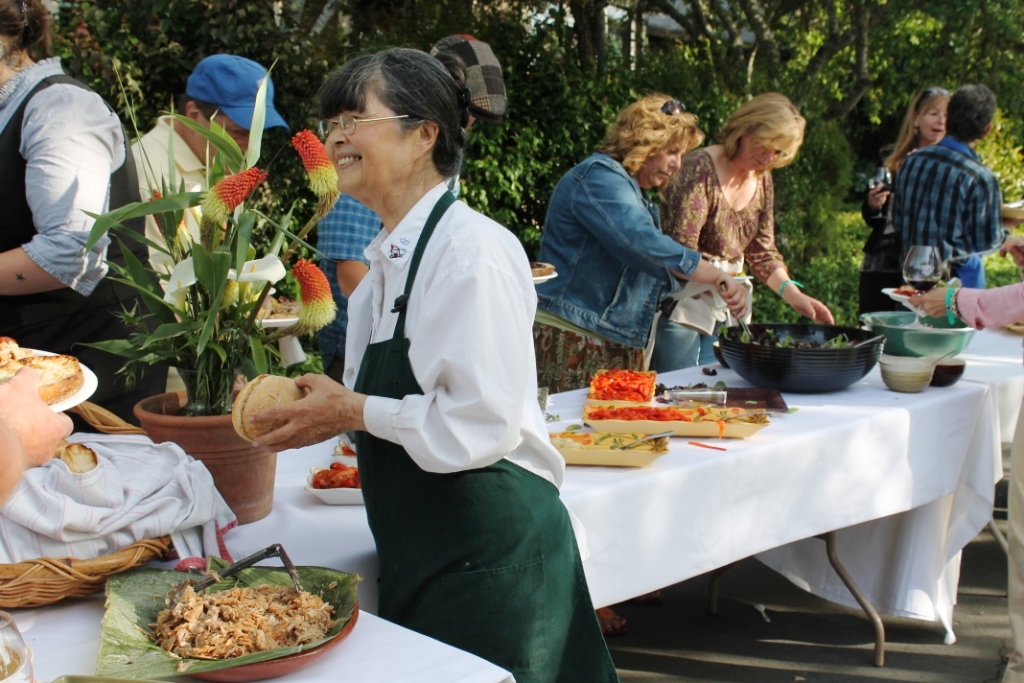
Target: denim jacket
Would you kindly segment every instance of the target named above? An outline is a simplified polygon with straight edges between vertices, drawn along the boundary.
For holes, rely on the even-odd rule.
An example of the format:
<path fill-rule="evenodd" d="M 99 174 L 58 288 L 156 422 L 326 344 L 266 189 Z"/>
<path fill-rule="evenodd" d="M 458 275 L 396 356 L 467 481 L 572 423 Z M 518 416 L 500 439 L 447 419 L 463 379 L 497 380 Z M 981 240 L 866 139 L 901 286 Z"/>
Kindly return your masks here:
<path fill-rule="evenodd" d="M 646 347 L 653 319 L 660 301 L 679 286 L 669 269 L 689 275 L 695 271 L 701 258 L 700 253 L 683 246 L 660 231 L 657 207 L 646 202 L 641 189 L 620 163 L 605 154 L 595 153 L 570 170 L 556 186 L 548 207 L 538 259 L 554 265 L 559 276 L 537 286 L 538 307 L 606 338 L 633 347 Z"/>

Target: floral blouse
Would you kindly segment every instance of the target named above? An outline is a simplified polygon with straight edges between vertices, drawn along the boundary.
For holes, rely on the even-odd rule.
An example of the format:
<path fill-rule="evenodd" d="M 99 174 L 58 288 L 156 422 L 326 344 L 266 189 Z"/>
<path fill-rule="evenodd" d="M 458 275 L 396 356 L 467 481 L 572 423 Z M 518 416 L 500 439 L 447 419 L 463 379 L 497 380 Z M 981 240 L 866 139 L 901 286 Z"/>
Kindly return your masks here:
<path fill-rule="evenodd" d="M 750 202 L 741 211 L 734 210 L 724 197 L 711 155 L 704 149 L 689 153 L 683 160 L 681 169 L 662 192 L 661 207 L 661 226 L 663 231 L 681 244 L 701 252 L 704 256 L 735 262 L 742 257 L 753 275 L 765 283 L 771 272 L 785 264 L 775 244 L 774 231 L 774 194 L 771 173 L 764 173 Z"/>

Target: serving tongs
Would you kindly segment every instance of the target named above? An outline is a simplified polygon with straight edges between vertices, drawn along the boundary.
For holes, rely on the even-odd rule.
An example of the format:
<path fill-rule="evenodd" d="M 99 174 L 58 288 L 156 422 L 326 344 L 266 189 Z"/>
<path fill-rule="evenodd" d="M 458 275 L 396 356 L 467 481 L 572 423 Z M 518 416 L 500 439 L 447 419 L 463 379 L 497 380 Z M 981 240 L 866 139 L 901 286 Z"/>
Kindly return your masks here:
<path fill-rule="evenodd" d="M 667 431 L 661 433 L 646 435 L 626 444 L 617 446 L 612 446 L 611 450 L 625 450 L 630 449 L 648 441 L 652 441 L 664 437 L 669 437 L 674 435 L 675 431 Z"/>
<path fill-rule="evenodd" d="M 675 402 L 688 401 L 693 401 L 719 405 L 725 405 L 727 401 L 727 390 L 711 388 L 701 388 L 697 389 L 665 389 L 663 393 L 664 398 Z"/>
<path fill-rule="evenodd" d="M 244 569 L 248 568 L 267 558 L 276 556 L 280 558 L 291 578 L 297 592 L 302 592 L 303 590 L 297 571 L 281 544 L 275 543 L 232 564 L 220 571 L 213 572 L 201 579 L 188 579 L 171 589 L 165 599 L 165 603 L 169 608 L 178 604 L 185 592 L 186 588 L 191 587 L 195 593 L 199 593 L 226 577 L 233 575 Z"/>

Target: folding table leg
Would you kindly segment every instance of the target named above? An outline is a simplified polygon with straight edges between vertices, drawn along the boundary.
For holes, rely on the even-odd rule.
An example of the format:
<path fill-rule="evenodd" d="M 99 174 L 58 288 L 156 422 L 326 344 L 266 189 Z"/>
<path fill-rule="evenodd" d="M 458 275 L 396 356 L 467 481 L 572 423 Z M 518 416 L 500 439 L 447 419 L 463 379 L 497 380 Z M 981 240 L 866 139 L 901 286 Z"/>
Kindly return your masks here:
<path fill-rule="evenodd" d="M 709 613 L 713 614 L 717 614 L 718 608 L 718 588 L 722 575 L 730 568 L 737 563 L 732 563 L 718 568 L 713 571 L 710 579 L 709 588 Z"/>
<path fill-rule="evenodd" d="M 997 526 L 994 519 L 990 519 L 988 526 L 989 529 L 1002 549 L 1004 553 L 1008 553 L 1008 542 L 1005 535 L 1002 532 Z"/>
<path fill-rule="evenodd" d="M 826 542 L 826 550 L 827 556 L 832 566 L 840 578 L 856 599 L 872 623 L 875 631 L 875 641 L 874 664 L 879 667 L 884 667 L 884 659 L 885 637 L 884 626 L 876 610 L 862 593 L 839 560 L 835 546 L 836 533 L 833 531 L 817 536 Z"/>

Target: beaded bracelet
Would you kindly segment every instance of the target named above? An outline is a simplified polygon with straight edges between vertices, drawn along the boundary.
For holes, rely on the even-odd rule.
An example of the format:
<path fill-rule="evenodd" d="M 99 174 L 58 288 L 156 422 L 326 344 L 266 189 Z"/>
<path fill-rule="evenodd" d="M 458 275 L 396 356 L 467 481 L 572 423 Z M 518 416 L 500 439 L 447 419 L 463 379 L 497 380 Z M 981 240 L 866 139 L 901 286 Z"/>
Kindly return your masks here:
<path fill-rule="evenodd" d="M 780 297 L 783 295 L 783 292 L 788 285 L 791 284 L 795 285 L 799 288 L 803 288 L 804 284 L 793 279 L 789 279 L 782 283 L 779 287 L 777 292 Z"/>
<path fill-rule="evenodd" d="M 947 320 L 950 325 L 954 325 L 959 318 L 960 314 L 956 297 L 958 289 L 951 287 L 947 289 L 945 300 L 945 304 L 947 315 Z"/>

